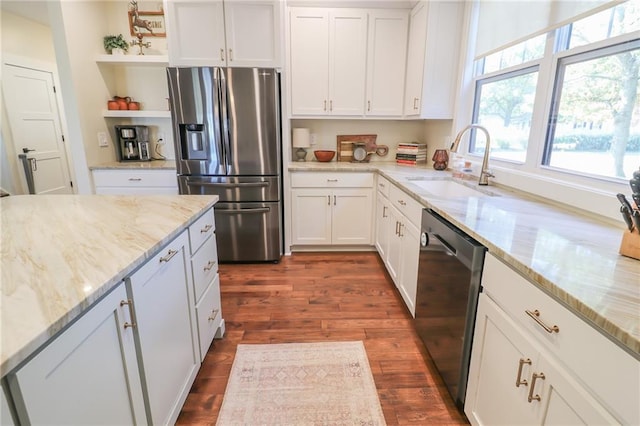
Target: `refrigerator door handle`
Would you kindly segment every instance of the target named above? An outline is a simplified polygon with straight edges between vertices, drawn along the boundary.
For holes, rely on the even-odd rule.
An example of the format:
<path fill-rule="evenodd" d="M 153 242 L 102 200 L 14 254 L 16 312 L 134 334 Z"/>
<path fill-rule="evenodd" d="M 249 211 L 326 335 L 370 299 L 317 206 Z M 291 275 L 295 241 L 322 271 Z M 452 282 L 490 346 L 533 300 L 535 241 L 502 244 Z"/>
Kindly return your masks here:
<path fill-rule="evenodd" d="M 221 67 L 216 70 L 218 72 L 218 76 L 220 99 L 220 115 L 221 135 L 223 147 L 223 156 L 224 160 L 225 174 L 230 173 L 230 165 L 232 161 L 230 150 L 229 118 L 228 109 L 228 93 L 226 77 L 224 70 Z"/>
<path fill-rule="evenodd" d="M 227 214 L 235 214 L 258 213 L 266 213 L 270 211 L 270 208 L 266 207 L 262 207 L 264 208 L 252 208 L 230 209 L 221 209 L 217 208 L 215 209 L 215 213 Z"/>
<path fill-rule="evenodd" d="M 270 182 L 256 182 L 234 183 L 230 183 L 208 182 L 188 182 L 187 184 L 190 186 L 208 186 L 229 188 L 240 187 L 268 187 Z"/>

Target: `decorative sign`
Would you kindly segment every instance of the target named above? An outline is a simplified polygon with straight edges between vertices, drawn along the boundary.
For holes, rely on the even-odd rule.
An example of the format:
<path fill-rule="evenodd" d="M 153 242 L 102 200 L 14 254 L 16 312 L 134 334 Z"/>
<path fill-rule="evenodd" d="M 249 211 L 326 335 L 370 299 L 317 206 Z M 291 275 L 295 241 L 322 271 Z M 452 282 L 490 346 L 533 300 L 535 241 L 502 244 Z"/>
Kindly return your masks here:
<path fill-rule="evenodd" d="M 128 11 L 130 28 L 130 32 L 132 36 L 137 36 L 138 33 L 144 36 L 166 37 L 166 33 L 164 13 L 163 11 L 139 11 L 136 9 Z"/>

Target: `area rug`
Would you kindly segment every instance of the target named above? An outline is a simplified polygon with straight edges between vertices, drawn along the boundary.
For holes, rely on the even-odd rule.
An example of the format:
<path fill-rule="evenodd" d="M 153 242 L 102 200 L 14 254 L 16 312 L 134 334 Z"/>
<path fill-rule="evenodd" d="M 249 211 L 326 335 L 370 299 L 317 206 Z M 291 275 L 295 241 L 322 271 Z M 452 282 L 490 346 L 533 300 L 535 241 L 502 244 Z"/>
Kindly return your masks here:
<path fill-rule="evenodd" d="M 386 425 L 363 343 L 358 342 L 339 342 L 239 345 L 228 382 L 217 424 L 221 426 L 240 425 Z"/>

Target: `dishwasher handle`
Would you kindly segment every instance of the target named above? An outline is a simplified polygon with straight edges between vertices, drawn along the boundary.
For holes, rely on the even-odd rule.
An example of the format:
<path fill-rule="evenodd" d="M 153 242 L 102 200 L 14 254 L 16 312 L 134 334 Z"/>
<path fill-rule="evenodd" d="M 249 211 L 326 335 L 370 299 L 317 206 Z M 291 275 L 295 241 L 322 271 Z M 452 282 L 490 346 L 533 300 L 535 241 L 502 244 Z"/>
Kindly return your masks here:
<path fill-rule="evenodd" d="M 439 235 L 435 233 L 431 234 L 443 245 L 452 256 L 457 257 L 457 250 L 449 243 L 443 238 Z"/>

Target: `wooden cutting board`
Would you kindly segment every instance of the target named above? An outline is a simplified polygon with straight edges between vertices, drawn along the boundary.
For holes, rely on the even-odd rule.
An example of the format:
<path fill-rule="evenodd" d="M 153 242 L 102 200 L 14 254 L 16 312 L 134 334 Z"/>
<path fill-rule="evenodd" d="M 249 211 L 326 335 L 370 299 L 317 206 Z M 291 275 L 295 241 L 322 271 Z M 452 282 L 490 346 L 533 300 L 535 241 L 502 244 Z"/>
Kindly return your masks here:
<path fill-rule="evenodd" d="M 366 151 L 370 154 L 374 153 L 377 147 L 376 143 L 377 135 L 337 135 L 337 162 L 353 162 L 353 142 L 364 142 L 366 145 Z M 367 156 L 366 160 L 362 162 L 367 162 L 370 156 Z"/>

